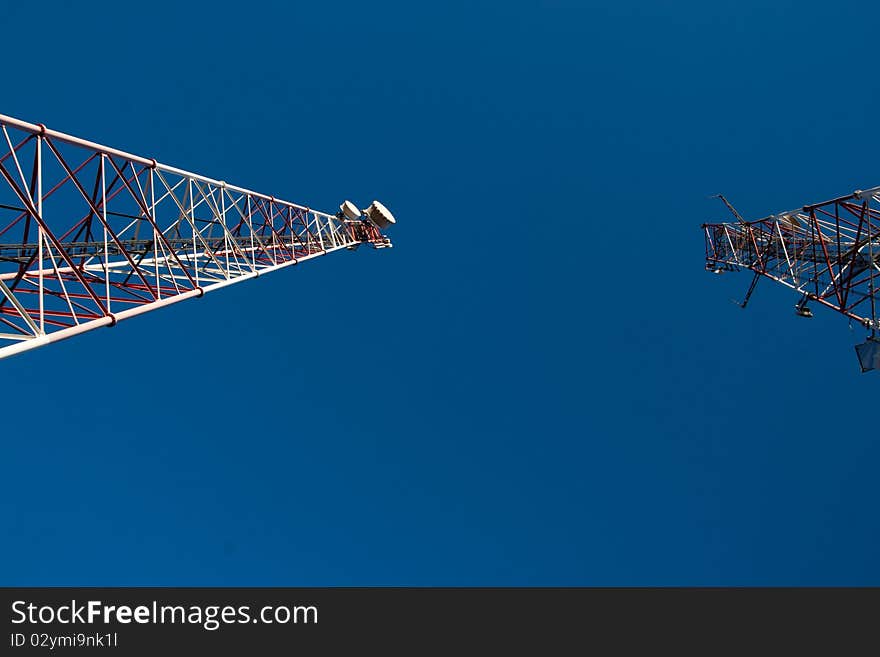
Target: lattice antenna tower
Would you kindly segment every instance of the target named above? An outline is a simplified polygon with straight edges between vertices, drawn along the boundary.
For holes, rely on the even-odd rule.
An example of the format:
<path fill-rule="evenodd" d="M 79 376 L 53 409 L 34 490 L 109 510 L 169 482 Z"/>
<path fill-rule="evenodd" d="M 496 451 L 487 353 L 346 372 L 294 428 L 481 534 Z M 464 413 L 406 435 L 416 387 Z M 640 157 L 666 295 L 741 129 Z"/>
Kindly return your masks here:
<path fill-rule="evenodd" d="M 334 215 L 190 172 L 0 114 L 0 359 L 175 304 L 327 254 L 368 244 L 377 249 L 393 246 L 383 231 L 396 222 L 392 213 L 377 200 L 363 210 L 346 200 Z"/>
<path fill-rule="evenodd" d="M 705 238 L 706 269 L 717 274 L 727 271 L 750 270 L 753 274 L 752 281 L 741 307 L 745 308 L 759 280 L 766 278 L 793 289 L 800 296 L 794 308 L 798 316 L 808 318 L 814 316 L 809 304 L 826 307 L 847 317 L 867 329 L 867 341 L 855 347 L 862 371 L 880 368 L 880 348 L 877 295 L 880 251 L 880 187 L 864 190 L 858 190 L 848 195 L 746 222 L 723 196 L 719 196 L 737 220 L 733 222 L 707 223 L 702 226 Z"/>

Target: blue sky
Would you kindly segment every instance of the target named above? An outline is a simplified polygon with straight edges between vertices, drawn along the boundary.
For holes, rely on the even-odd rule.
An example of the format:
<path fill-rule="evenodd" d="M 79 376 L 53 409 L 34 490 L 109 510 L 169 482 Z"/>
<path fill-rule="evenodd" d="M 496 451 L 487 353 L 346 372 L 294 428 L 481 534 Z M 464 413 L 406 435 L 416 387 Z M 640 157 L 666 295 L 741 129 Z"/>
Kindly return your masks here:
<path fill-rule="evenodd" d="M 880 378 L 859 374 L 852 346 L 864 337 L 827 310 L 808 322 L 793 316 L 794 295 L 762 284 L 745 312 L 729 303 L 748 287 L 749 277 L 705 275 L 700 223 L 727 216 L 712 194 L 722 191 L 750 218 L 879 184 L 875 35 L 880 10 L 869 3 L 453 2 L 430 8 L 411 3 L 203 3 L 138 5 L 46 2 L 37 16 L 25 3 L 4 6 L 2 112 L 314 207 L 332 211 L 343 198 L 384 201 L 398 217 L 393 250 L 344 252 L 0 363 L 3 414 L 0 467 L 0 583 L 18 585 L 430 585 L 879 584 L 878 447 L 871 412 Z"/>

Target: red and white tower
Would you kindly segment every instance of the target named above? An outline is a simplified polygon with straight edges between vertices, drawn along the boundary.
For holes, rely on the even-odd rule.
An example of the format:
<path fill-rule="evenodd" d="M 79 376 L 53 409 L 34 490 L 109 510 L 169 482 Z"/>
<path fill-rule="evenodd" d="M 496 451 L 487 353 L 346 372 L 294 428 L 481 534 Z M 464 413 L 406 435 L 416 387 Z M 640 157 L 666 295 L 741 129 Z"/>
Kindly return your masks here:
<path fill-rule="evenodd" d="M 880 257 L 880 187 L 844 195 L 837 198 L 746 222 L 724 198 L 720 197 L 736 218 L 734 222 L 704 224 L 706 269 L 715 273 L 747 269 L 753 272 L 752 283 L 742 304 L 744 308 L 759 279 L 767 278 L 795 290 L 800 297 L 795 307 L 797 316 L 813 317 L 809 304 L 827 307 L 857 322 L 868 330 L 868 340 L 855 348 L 863 371 L 880 368 L 880 349 L 877 292 Z"/>
<path fill-rule="evenodd" d="M 390 240 L 381 232 L 396 221 L 384 205 L 375 202 L 363 211 L 347 200 L 336 214 L 330 214 L 219 181 L 0 114 L 0 359 L 192 298 L 323 255 L 369 243 L 375 248 L 391 247 Z"/>

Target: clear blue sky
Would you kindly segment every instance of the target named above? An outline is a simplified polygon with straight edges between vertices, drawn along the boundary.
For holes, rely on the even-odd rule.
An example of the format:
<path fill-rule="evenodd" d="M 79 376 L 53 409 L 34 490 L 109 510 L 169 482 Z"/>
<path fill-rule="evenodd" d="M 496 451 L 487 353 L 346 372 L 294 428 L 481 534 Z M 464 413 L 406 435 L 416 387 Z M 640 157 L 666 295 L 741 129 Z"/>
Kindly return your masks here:
<path fill-rule="evenodd" d="M 705 275 L 700 222 L 726 217 L 712 193 L 725 192 L 746 216 L 760 216 L 880 183 L 875 4 L 843 2 L 608 2 L 408 3 L 99 3 L 5 4 L 0 111 L 322 209 L 334 209 L 343 198 L 384 201 L 398 217 L 393 251 L 342 253 L 0 363 L 3 417 L 0 433 L 0 583 L 122 585 L 880 584 L 878 501 L 880 449 L 873 413 L 880 375 L 859 375 L 852 345 L 863 336 L 826 310 L 810 322 L 793 316 L 794 295 L 764 284 L 746 312 L 728 303 L 747 288 L 749 277 Z"/>

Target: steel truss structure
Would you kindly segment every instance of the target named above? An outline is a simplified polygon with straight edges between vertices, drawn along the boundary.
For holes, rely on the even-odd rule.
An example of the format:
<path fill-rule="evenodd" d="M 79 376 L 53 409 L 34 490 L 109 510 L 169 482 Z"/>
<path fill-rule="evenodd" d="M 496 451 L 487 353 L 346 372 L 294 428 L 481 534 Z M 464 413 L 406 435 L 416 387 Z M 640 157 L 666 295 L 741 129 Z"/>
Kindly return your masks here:
<path fill-rule="evenodd" d="M 219 181 L 26 122 L 0 114 L 0 359 L 211 292 L 341 249 L 352 250 L 365 243 L 379 249 L 392 244 L 368 216 L 352 218 L 343 213 L 329 214 Z"/>
<path fill-rule="evenodd" d="M 706 269 L 717 273 L 747 269 L 755 274 L 742 307 L 746 305 L 759 279 L 765 277 L 791 288 L 802 296 L 796 306 L 797 314 L 806 317 L 813 316 L 807 305 L 811 302 L 830 308 L 854 320 L 870 331 L 869 342 L 875 342 L 880 323 L 877 316 L 878 258 L 880 254 L 880 186 L 753 221 L 746 221 L 722 198 L 738 220 L 734 222 L 704 224 Z"/>

